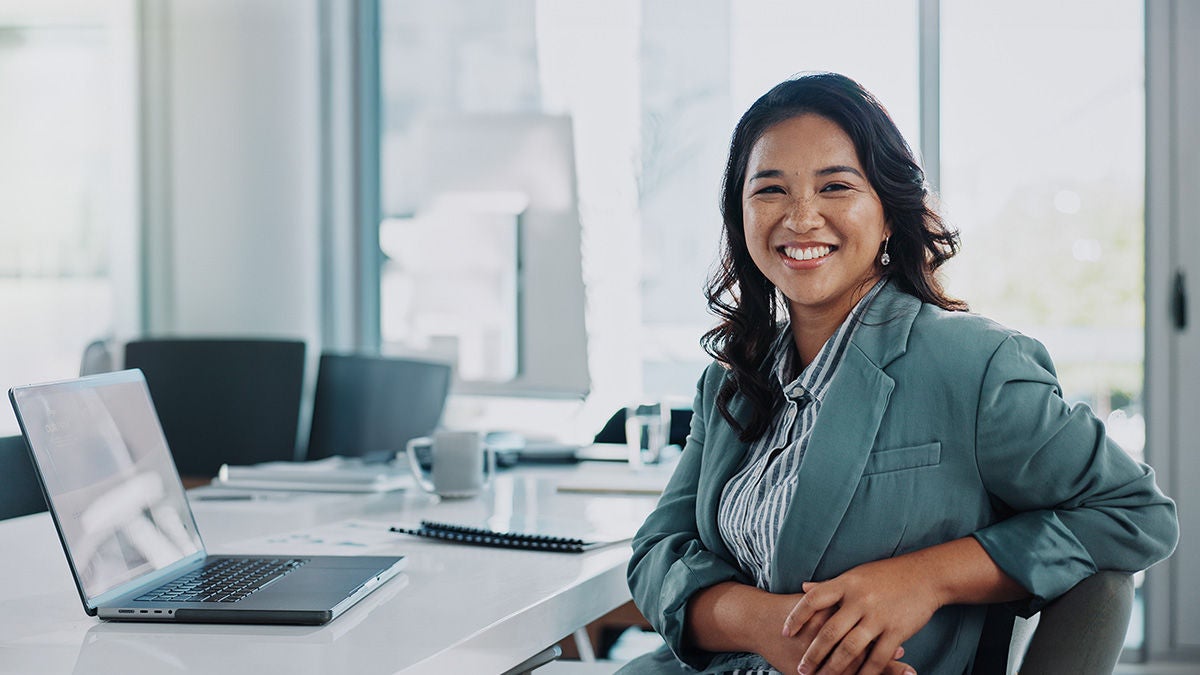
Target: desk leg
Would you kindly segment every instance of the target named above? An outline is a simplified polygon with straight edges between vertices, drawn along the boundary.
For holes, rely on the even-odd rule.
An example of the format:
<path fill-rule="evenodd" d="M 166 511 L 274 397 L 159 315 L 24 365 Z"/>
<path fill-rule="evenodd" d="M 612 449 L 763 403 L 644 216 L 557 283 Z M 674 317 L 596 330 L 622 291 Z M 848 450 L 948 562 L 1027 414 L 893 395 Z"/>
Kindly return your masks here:
<path fill-rule="evenodd" d="M 580 660 L 586 662 L 592 662 L 596 661 L 596 657 L 590 635 L 586 628 L 581 628 L 574 632 L 574 639 Z"/>
<path fill-rule="evenodd" d="M 631 600 L 590 623 L 585 628 L 593 658 L 606 659 L 609 649 L 622 632 L 629 627 L 639 627 L 645 629 L 650 629 L 649 625 Z M 585 660 L 583 651 L 577 646 L 579 632 L 558 643 L 563 649 L 562 659 Z"/>

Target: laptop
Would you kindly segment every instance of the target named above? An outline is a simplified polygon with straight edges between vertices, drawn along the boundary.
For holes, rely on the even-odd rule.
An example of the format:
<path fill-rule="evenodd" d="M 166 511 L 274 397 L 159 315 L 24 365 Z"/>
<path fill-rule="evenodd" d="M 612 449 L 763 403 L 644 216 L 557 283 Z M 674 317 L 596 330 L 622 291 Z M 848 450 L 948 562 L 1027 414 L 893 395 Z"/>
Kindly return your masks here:
<path fill-rule="evenodd" d="M 128 621 L 320 625 L 332 620 L 403 569 L 404 556 L 284 556 L 208 555 L 165 439 L 142 372 L 135 369 L 51 383 L 14 387 L 9 393 L 86 612 L 106 620 Z"/>

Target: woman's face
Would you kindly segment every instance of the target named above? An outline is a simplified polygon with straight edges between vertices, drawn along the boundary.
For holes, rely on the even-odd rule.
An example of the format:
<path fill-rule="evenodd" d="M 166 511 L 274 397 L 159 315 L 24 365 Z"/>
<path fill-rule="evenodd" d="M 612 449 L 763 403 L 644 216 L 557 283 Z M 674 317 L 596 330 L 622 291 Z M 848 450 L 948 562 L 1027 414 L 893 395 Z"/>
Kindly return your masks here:
<path fill-rule="evenodd" d="M 852 140 L 835 122 L 815 114 L 804 114 L 773 125 L 757 141 L 750 152 L 742 195 L 742 208 L 747 246 L 756 266 L 787 297 L 793 318 L 834 314 L 844 317 L 879 276 L 875 262 L 881 243 L 890 233 L 879 197 L 867 179 Z"/>

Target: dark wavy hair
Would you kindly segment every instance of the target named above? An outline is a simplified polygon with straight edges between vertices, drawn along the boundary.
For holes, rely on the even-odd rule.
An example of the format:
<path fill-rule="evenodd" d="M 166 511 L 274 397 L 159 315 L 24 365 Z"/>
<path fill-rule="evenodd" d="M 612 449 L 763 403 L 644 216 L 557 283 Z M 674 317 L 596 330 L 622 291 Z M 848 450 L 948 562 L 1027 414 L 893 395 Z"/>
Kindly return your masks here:
<path fill-rule="evenodd" d="M 717 408 L 745 442 L 759 438 L 765 431 L 782 397 L 770 380 L 769 350 L 777 333 L 777 320 L 787 301 L 755 265 L 747 248 L 742 211 L 743 192 L 749 156 L 756 142 L 771 126 L 803 114 L 816 114 L 837 124 L 852 140 L 869 182 L 877 193 L 891 228 L 888 250 L 891 260 L 887 267 L 877 264 L 879 273 L 904 292 L 947 310 L 967 310 L 965 302 L 947 296 L 934 272 L 958 251 L 958 232 L 946 225 L 933 209 L 924 174 L 891 117 L 875 97 L 850 78 L 834 73 L 805 74 L 780 83 L 757 100 L 742 116 L 733 133 L 723 183 L 721 206 L 724 233 L 721 258 L 705 289 L 709 309 L 720 318 L 720 324 L 702 337 L 704 349 L 732 372 L 717 398 Z M 750 402 L 752 413 L 745 425 L 734 419 L 728 405 L 735 393 L 741 393 Z"/>

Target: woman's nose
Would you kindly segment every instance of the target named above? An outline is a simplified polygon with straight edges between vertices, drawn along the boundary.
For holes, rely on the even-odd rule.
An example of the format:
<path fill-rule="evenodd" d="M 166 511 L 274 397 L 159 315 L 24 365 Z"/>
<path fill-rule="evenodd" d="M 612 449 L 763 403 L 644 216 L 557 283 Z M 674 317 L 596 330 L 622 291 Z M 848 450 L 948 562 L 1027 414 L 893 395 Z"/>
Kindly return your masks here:
<path fill-rule="evenodd" d="M 795 199 L 785 215 L 784 225 L 795 232 L 803 233 L 821 226 L 824 221 L 816 204 L 816 195 L 808 197 Z"/>

